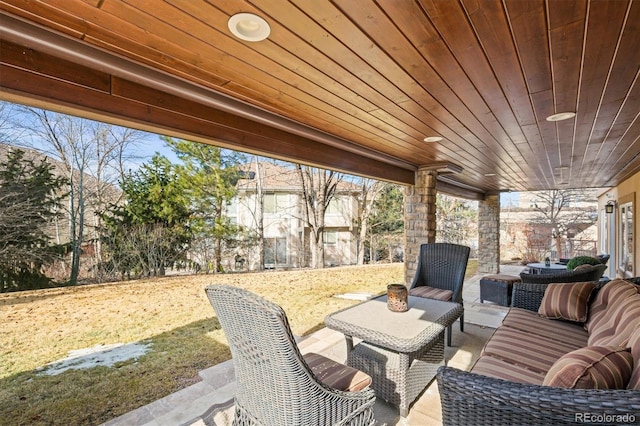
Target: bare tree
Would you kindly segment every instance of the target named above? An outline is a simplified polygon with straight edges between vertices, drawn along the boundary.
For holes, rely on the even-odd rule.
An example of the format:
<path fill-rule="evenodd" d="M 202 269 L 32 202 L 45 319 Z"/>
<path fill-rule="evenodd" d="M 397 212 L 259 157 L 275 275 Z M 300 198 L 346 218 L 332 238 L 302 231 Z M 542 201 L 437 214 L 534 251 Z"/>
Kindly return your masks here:
<path fill-rule="evenodd" d="M 324 268 L 324 242 L 323 237 L 325 226 L 325 214 L 331 201 L 335 195 L 338 184 L 343 180 L 343 174 L 334 171 L 317 169 L 312 167 L 297 164 L 297 168 L 301 181 L 302 188 L 303 208 L 303 216 L 310 233 L 310 245 L 311 259 L 310 266 L 313 268 Z"/>
<path fill-rule="evenodd" d="M 581 207 L 579 202 L 593 201 L 593 198 L 588 191 L 568 189 L 562 190 L 536 191 L 533 201 L 533 208 L 536 213 L 531 222 L 548 229 L 559 257 L 563 255 L 564 242 L 569 243 L 572 237 L 595 223 L 597 219 L 593 207 Z M 569 256 L 572 256 L 571 247 L 569 247 Z"/>
<path fill-rule="evenodd" d="M 253 220 L 251 241 L 258 250 L 258 259 L 257 264 L 258 270 L 264 270 L 265 254 L 264 245 L 265 243 L 264 226 L 264 186 L 265 172 L 261 158 L 257 156 L 253 156 L 250 162 L 241 168 L 240 178 L 238 181 L 238 187 L 241 191 L 238 203 L 243 204 Z M 246 261 L 239 253 L 236 256 Z"/>
<path fill-rule="evenodd" d="M 356 236 L 356 247 L 357 265 L 364 265 L 365 243 L 369 229 L 369 223 L 375 202 L 384 187 L 384 183 L 377 180 L 365 178 L 361 178 L 359 182 L 359 194 L 357 198 L 357 213 L 355 219 L 355 223 L 354 232 Z"/>
<path fill-rule="evenodd" d="M 34 108 L 23 107 L 17 125 L 29 133 L 30 140 L 27 145 L 39 150 L 60 163 L 66 177 L 69 181 L 67 211 L 69 222 L 69 240 L 71 256 L 70 284 L 76 284 L 79 276 L 82 248 L 89 238 L 96 238 L 92 241 L 97 244 L 97 235 L 87 236 L 86 226 L 100 228 L 98 213 L 104 210 L 109 203 L 117 202 L 119 192 L 115 190 L 118 182 L 124 175 L 129 157 L 129 149 L 142 138 L 143 133 L 138 131 Z M 96 249 L 99 258 L 100 249 L 99 245 Z"/>

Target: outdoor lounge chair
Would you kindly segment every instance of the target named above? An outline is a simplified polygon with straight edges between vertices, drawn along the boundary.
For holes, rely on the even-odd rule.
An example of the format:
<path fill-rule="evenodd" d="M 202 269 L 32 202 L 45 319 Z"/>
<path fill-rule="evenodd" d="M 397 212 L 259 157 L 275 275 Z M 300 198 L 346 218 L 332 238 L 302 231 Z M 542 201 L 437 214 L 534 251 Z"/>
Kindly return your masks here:
<path fill-rule="evenodd" d="M 257 424 L 267 426 L 308 425 L 370 425 L 374 423 L 372 408 L 375 402 L 374 391 L 367 386 L 372 382 L 369 376 L 357 370 L 312 353 L 302 356 L 291 332 L 285 312 L 279 306 L 245 290 L 229 286 L 214 285 L 206 287 L 206 293 L 214 309 L 227 338 L 232 355 L 237 386 L 235 398 L 235 415 L 234 424 Z"/>
<path fill-rule="evenodd" d="M 595 266 L 591 265 L 585 265 L 572 271 L 567 271 L 551 274 L 533 274 L 525 272 L 521 272 L 520 275 L 523 283 L 534 283 L 538 284 L 561 283 L 582 282 L 591 281 L 598 281 L 602 276 L 607 267 L 605 264 Z"/>
<path fill-rule="evenodd" d="M 451 301 L 463 304 L 462 291 L 470 250 L 468 246 L 448 243 L 430 243 L 421 245 L 416 273 L 410 287 L 409 295 L 417 296 L 446 301 Z M 447 345 L 451 346 L 452 326 L 450 325 L 447 330 Z M 460 318 L 460 330 L 464 332 L 464 310 Z"/>

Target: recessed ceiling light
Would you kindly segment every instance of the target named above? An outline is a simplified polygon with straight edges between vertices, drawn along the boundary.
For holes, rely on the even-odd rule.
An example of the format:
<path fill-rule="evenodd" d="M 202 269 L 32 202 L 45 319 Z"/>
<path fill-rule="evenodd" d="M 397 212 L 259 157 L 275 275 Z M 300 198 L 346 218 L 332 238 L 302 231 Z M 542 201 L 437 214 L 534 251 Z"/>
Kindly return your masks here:
<path fill-rule="evenodd" d="M 247 41 L 255 42 L 265 40 L 270 34 L 270 26 L 264 19 L 256 15 L 249 13 L 240 13 L 230 17 L 228 23 L 228 27 L 232 34 L 241 39 Z"/>
<path fill-rule="evenodd" d="M 443 138 L 438 136 L 429 136 L 431 137 L 426 137 L 423 139 L 425 143 L 426 142 L 430 143 L 434 142 L 438 142 L 443 140 Z"/>
<path fill-rule="evenodd" d="M 575 117 L 576 113 L 572 112 L 561 112 L 563 113 L 559 113 L 551 115 L 546 118 L 547 121 L 560 121 L 569 119 Z"/>

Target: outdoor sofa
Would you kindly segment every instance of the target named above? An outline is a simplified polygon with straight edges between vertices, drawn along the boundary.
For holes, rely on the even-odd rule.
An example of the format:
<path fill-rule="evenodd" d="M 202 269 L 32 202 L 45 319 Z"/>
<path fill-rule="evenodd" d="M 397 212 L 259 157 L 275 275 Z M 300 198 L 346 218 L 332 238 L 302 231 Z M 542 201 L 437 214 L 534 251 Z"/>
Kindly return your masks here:
<path fill-rule="evenodd" d="M 440 367 L 437 376 L 444 425 L 556 425 L 588 423 L 593 424 L 640 424 L 640 284 L 638 278 L 626 281 L 618 279 L 606 282 L 549 284 L 515 283 L 512 298 L 512 307 L 485 346 L 479 358 L 469 372 L 449 367 Z"/>

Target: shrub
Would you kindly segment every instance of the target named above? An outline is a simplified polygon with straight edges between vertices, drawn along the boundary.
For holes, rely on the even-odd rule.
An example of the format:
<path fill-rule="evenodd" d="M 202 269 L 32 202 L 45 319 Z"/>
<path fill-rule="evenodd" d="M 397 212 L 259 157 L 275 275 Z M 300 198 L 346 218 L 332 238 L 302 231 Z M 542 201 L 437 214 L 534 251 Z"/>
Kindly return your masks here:
<path fill-rule="evenodd" d="M 588 264 L 596 266 L 601 264 L 600 260 L 596 258 L 589 256 L 577 256 L 569 260 L 567 264 L 567 270 L 571 271 L 577 267 L 584 264 Z"/>

